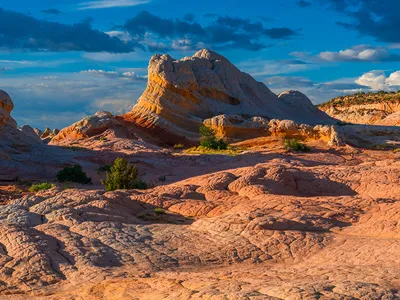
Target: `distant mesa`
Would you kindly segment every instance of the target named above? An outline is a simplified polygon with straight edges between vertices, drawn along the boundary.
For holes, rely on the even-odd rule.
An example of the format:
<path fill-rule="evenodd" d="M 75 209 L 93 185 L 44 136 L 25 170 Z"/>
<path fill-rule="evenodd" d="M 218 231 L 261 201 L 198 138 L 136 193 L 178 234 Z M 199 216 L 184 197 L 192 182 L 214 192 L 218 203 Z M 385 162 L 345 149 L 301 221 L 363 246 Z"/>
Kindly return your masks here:
<path fill-rule="evenodd" d="M 379 125 L 390 126 L 400 126 L 400 92 L 387 92 L 382 91 L 374 93 L 358 93 L 351 95 L 343 96 L 335 98 L 323 104 L 318 107 L 332 117 L 337 119 L 343 122 L 357 124 Z"/>

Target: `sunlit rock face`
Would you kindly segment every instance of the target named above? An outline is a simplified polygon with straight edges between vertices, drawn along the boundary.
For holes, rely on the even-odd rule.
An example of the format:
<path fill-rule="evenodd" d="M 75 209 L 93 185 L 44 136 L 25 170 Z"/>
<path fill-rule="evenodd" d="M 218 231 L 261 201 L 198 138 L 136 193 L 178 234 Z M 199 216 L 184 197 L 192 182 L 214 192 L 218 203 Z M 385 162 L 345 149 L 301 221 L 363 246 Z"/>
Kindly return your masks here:
<path fill-rule="evenodd" d="M 343 122 L 357 124 L 359 124 L 393 126 L 400 126 L 400 93 L 388 92 L 379 92 L 377 93 L 359 93 L 351 95 L 343 96 L 333 99 L 323 104 L 318 107 L 332 117 Z"/>
<path fill-rule="evenodd" d="M 324 113 L 315 108 L 307 97 L 299 92 L 289 91 L 278 96 L 270 91 L 268 87 L 237 68 L 224 57 L 214 52 L 204 49 L 189 57 L 177 61 L 168 55 L 155 55 L 151 58 L 148 69 L 148 86 L 130 113 L 125 116 L 132 119 L 141 126 L 147 128 L 160 128 L 170 133 L 190 139 L 197 139 L 198 129 L 205 119 L 209 119 L 222 114 L 239 116 L 246 120 L 256 117 L 260 117 L 268 119 L 288 119 L 307 124 L 332 123 L 332 119 Z"/>
<path fill-rule="evenodd" d="M 9 95 L 4 91 L 0 90 L 0 128 L 6 126 L 16 128 L 16 123 L 14 119 L 12 118 L 10 114 L 14 107 L 14 105 Z"/>

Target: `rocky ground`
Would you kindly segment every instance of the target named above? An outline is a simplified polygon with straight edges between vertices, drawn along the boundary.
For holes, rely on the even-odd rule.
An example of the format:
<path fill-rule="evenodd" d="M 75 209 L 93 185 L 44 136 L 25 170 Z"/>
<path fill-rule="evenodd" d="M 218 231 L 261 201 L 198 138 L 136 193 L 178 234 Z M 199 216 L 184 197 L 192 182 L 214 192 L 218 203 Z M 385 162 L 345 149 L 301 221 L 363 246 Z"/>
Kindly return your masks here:
<path fill-rule="evenodd" d="M 238 156 L 196 155 L 160 150 L 149 151 L 147 155 L 132 152 L 126 156 L 137 165 L 142 176 L 154 180 L 154 187 L 144 191 L 139 190 L 107 192 L 96 186 L 68 189 L 62 186 L 36 194 L 22 192 L 0 207 L 0 293 L 3 299 L 272 299 L 398 299 L 400 284 L 399 257 L 400 241 L 400 167 L 399 152 L 362 150 L 350 147 L 332 148 L 319 141 L 313 142 L 311 152 L 302 154 L 286 152 L 277 139 L 260 138 L 237 144 L 249 149 Z"/>

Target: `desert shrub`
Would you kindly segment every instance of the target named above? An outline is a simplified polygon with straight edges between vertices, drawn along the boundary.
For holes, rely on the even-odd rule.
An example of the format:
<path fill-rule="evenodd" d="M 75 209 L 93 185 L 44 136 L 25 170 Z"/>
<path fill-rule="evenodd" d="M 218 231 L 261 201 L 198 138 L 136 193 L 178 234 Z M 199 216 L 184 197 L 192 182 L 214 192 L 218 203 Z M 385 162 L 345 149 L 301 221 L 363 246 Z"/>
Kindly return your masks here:
<path fill-rule="evenodd" d="M 91 184 L 92 182 L 91 178 L 87 176 L 87 174 L 83 171 L 81 166 L 79 165 L 75 165 L 71 167 L 67 167 L 57 173 L 57 180 L 61 182 L 74 182 L 84 184 Z"/>
<path fill-rule="evenodd" d="M 113 166 L 109 165 L 104 165 L 100 166 L 97 170 L 97 173 L 100 173 L 111 172 L 111 167 Z"/>
<path fill-rule="evenodd" d="M 120 189 L 147 189 L 148 186 L 147 183 L 138 179 L 138 173 L 137 169 L 135 165 L 129 163 L 126 159 L 122 158 L 117 158 L 114 162 L 110 172 L 107 172 L 107 176 L 105 181 L 101 181 L 107 191 L 112 191 Z"/>
<path fill-rule="evenodd" d="M 161 208 L 155 208 L 154 211 L 157 215 L 162 215 L 166 214 L 165 210 Z"/>
<path fill-rule="evenodd" d="M 206 126 L 201 126 L 199 130 L 200 136 L 201 134 L 200 142 L 200 146 L 204 148 L 218 150 L 225 150 L 228 148 L 228 144 L 222 139 L 218 139 L 216 138 L 214 130 Z"/>
<path fill-rule="evenodd" d="M 182 149 L 184 149 L 185 146 L 182 144 L 175 144 L 173 148 L 177 150 Z"/>
<path fill-rule="evenodd" d="M 285 149 L 290 150 L 301 152 L 306 152 L 311 150 L 308 146 L 295 139 L 286 139 L 284 143 Z"/>
<path fill-rule="evenodd" d="M 35 193 L 33 192 L 37 192 L 50 189 L 54 187 L 54 184 L 50 183 L 45 183 L 47 182 L 39 184 L 32 185 L 29 189 L 29 191 Z"/>

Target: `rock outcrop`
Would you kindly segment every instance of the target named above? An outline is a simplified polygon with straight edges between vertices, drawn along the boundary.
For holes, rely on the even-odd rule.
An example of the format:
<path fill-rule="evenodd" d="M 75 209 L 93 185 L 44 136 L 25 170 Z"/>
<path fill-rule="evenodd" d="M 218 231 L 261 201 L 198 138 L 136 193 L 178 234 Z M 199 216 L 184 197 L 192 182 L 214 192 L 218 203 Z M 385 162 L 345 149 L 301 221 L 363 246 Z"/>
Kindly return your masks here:
<path fill-rule="evenodd" d="M 155 55 L 151 58 L 148 69 L 148 84 L 146 89 L 131 112 L 124 117 L 133 121 L 143 127 L 151 129 L 161 129 L 165 132 L 183 138 L 194 140 L 198 140 L 198 129 L 205 119 L 209 119 L 222 114 L 239 116 L 251 123 L 251 118 L 258 117 L 266 119 L 289 119 L 302 123 L 310 124 L 333 123 L 331 118 L 316 108 L 306 96 L 298 92 L 290 91 L 277 96 L 262 83 L 255 80 L 249 75 L 240 71 L 224 57 L 214 52 L 207 50 L 202 50 L 190 57 L 186 57 L 178 61 L 167 55 Z"/>
<path fill-rule="evenodd" d="M 70 142 L 89 138 L 95 136 L 105 134 L 104 138 L 111 133 L 114 137 L 125 138 L 131 138 L 135 139 L 137 138 L 134 133 L 132 128 L 130 128 L 129 124 L 125 124 L 121 118 L 112 114 L 112 113 L 104 111 L 98 111 L 95 115 L 85 118 L 58 132 L 51 140 L 50 144 L 67 144 Z"/>
<path fill-rule="evenodd" d="M 33 139 L 34 139 L 41 142 L 42 140 L 38 134 L 38 132 L 29 125 L 24 125 L 20 127 L 19 130 Z"/>
<path fill-rule="evenodd" d="M 320 140 L 325 141 L 329 144 L 335 146 L 343 146 L 346 142 L 346 138 L 343 130 L 341 127 L 333 125 L 316 125 L 300 124 L 290 120 L 283 120 L 273 119 L 269 121 L 267 119 L 260 117 L 254 117 L 247 120 L 238 115 L 229 116 L 227 115 L 221 115 L 204 121 L 204 125 L 211 127 L 219 138 L 227 138 L 231 141 L 235 141 L 254 138 L 254 137 L 267 136 L 271 135 L 286 138 L 294 138 L 306 140 Z"/>
<path fill-rule="evenodd" d="M 0 128 L 5 127 L 9 127 L 16 128 L 17 125 L 15 121 L 11 116 L 11 111 L 13 110 L 14 106 L 14 105 L 9 95 L 5 92 L 1 90 L 0 91 Z"/>
<path fill-rule="evenodd" d="M 343 122 L 357 124 L 396 126 L 400 126 L 400 93 L 386 92 L 379 92 L 377 93 L 361 93 L 335 98 L 326 103 L 319 105 L 318 107 L 332 117 Z"/>

